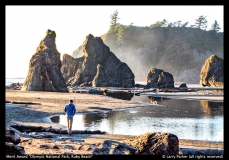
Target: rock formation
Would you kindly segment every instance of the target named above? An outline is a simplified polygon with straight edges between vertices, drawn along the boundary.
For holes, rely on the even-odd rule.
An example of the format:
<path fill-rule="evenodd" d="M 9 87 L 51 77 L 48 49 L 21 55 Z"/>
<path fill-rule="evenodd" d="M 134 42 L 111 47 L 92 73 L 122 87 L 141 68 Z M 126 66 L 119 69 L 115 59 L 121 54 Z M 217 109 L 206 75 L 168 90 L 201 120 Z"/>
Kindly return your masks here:
<path fill-rule="evenodd" d="M 64 78 L 66 82 L 70 79 L 71 79 L 72 76 L 73 78 L 77 70 L 80 66 L 80 65 L 83 61 L 83 57 L 79 58 L 76 58 L 76 59 L 71 56 L 67 54 L 64 54 L 63 57 L 63 59 L 61 63 L 62 63 L 61 67 L 61 71 Z"/>
<path fill-rule="evenodd" d="M 30 60 L 28 73 L 25 81 L 21 89 L 23 91 L 45 91 L 64 92 L 68 92 L 67 86 L 65 82 L 62 74 L 60 70 L 61 67 L 60 54 L 57 50 L 55 42 L 56 35 L 55 31 L 47 30 L 46 35 L 37 48 L 36 52 L 32 57 Z"/>
<path fill-rule="evenodd" d="M 20 82 L 16 83 L 11 83 L 11 84 L 6 86 L 5 89 L 19 90 L 21 90 L 21 89 L 23 85 L 23 83 L 18 83 Z"/>
<path fill-rule="evenodd" d="M 172 74 L 171 74 L 160 69 L 154 68 L 152 68 L 148 74 L 147 79 L 147 83 L 146 87 L 149 88 L 153 88 L 151 87 L 158 88 L 174 88 L 174 82 Z"/>
<path fill-rule="evenodd" d="M 223 68 L 224 63 L 223 59 L 215 55 L 212 55 L 207 59 L 202 67 L 200 74 L 200 85 L 204 86 L 213 87 L 224 87 L 224 72 Z"/>
<path fill-rule="evenodd" d="M 152 68 L 152 63 L 154 68 L 160 68 L 172 74 L 175 82 L 185 82 L 188 84 L 198 84 L 200 80 L 199 74 L 202 66 L 207 58 L 214 54 L 223 59 L 224 59 L 224 32 L 213 33 L 211 30 L 207 31 L 206 30 L 189 27 L 169 27 L 171 26 L 163 27 L 147 26 L 143 27 L 132 25 L 128 25 L 123 28 L 122 36 L 123 44 L 121 47 L 117 47 L 117 32 L 113 32 L 102 34 L 101 38 L 106 45 L 109 46 L 112 51 L 121 61 L 126 63 L 130 68 L 133 72 L 135 76 L 135 81 L 145 81 L 145 77 L 146 77 L 150 68 Z M 79 48 L 74 51 L 72 55 L 74 58 L 79 57 L 83 55 L 82 46 L 75 46 Z"/>
<path fill-rule="evenodd" d="M 121 62 L 110 50 L 103 42 L 100 37 L 94 37 L 93 35 L 89 34 L 83 44 L 82 47 L 84 54 L 82 57 L 76 58 L 74 61 L 70 56 L 64 55 L 62 63 L 61 71 L 64 76 L 67 85 L 76 86 L 82 86 L 105 87 L 133 87 L 135 83 L 135 77 L 133 73 L 126 63 Z"/>
<path fill-rule="evenodd" d="M 181 85 L 180 83 L 179 89 L 188 89 L 187 85 L 185 84 L 187 83 L 182 83 Z"/>

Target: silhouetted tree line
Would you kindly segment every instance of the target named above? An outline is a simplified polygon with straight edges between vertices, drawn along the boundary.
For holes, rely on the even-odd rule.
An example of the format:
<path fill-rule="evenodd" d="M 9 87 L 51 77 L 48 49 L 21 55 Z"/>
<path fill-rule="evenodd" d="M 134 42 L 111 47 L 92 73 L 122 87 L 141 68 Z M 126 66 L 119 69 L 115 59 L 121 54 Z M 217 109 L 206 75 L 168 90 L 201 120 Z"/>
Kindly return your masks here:
<path fill-rule="evenodd" d="M 120 18 L 119 17 L 118 12 L 116 9 L 113 14 L 109 17 L 111 17 L 110 27 L 108 32 L 111 33 L 116 33 L 117 37 L 117 38 L 116 42 L 119 47 L 123 46 L 124 42 L 124 38 L 125 39 L 127 35 L 124 36 L 125 29 L 133 25 L 133 23 L 132 23 L 128 26 L 123 25 L 117 22 Z M 187 26 L 189 22 L 182 23 L 180 20 L 172 23 L 170 23 L 166 20 L 165 19 L 161 21 L 157 21 L 155 24 L 151 24 L 149 27 L 149 28 L 166 27 L 185 27 Z M 200 15 L 195 21 L 195 25 L 190 25 L 191 28 L 198 28 L 204 30 L 208 29 L 207 28 L 207 20 L 206 16 Z M 220 27 L 219 23 L 215 20 L 211 27 L 212 28 L 208 31 L 211 31 L 216 34 L 218 33 L 221 28 Z"/>

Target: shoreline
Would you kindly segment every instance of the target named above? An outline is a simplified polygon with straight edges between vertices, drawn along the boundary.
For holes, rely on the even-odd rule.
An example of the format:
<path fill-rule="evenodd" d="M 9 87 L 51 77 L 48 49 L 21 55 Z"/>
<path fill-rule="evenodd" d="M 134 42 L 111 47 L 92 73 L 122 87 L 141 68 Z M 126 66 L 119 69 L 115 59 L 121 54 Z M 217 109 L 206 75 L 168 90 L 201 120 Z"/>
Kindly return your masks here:
<path fill-rule="evenodd" d="M 79 113 L 87 113 L 96 112 L 109 109 L 113 110 L 118 109 L 125 109 L 131 107 L 142 107 L 146 105 L 143 103 L 129 101 L 107 97 L 103 95 L 72 93 L 48 92 L 27 91 L 13 90 L 6 90 L 5 93 L 6 93 L 5 100 L 7 101 L 35 103 L 39 104 L 31 105 L 19 104 L 16 106 L 6 107 L 6 115 L 5 119 L 6 127 L 13 124 L 35 126 L 39 126 L 42 124 L 43 127 L 47 127 L 60 128 L 66 129 L 66 126 L 61 125 L 56 123 L 53 123 L 47 118 L 56 115 L 63 114 L 63 106 L 68 103 L 69 99 L 73 99 L 76 104 L 78 114 Z M 224 142 L 216 142 L 206 141 L 179 139 L 180 145 L 181 150 L 189 148 L 192 149 L 217 149 L 224 150 Z M 78 134 L 73 137 L 84 139 L 85 143 L 94 143 L 94 141 L 115 140 L 119 141 L 123 140 L 127 138 L 132 138 L 136 136 L 128 135 L 117 135 L 113 134 L 97 135 L 78 135 Z M 29 146 L 28 148 L 27 144 L 24 144 L 26 154 L 36 152 Z M 86 151 L 82 151 L 82 154 L 87 154 Z M 39 150 L 39 152 L 44 152 L 43 150 Z M 80 150 L 78 154 L 81 154 Z"/>

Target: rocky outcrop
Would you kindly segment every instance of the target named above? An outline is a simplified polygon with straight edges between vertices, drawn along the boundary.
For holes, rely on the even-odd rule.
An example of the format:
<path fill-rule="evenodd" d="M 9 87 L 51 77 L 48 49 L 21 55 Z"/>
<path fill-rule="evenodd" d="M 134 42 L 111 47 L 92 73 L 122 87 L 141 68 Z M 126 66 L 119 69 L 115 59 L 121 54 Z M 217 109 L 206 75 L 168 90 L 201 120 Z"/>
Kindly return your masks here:
<path fill-rule="evenodd" d="M 179 153 L 179 141 L 177 136 L 173 134 L 167 133 L 158 132 L 154 133 L 148 133 L 138 136 L 134 139 L 129 140 L 125 140 L 124 143 L 133 147 L 137 149 L 138 150 L 134 153 L 137 155 L 178 155 Z"/>
<path fill-rule="evenodd" d="M 179 87 L 179 89 L 188 89 L 187 85 L 185 84 L 187 83 L 182 83 Z"/>
<path fill-rule="evenodd" d="M 154 68 L 152 68 L 148 74 L 147 79 L 147 83 L 146 88 L 174 88 L 174 82 L 172 74 L 171 74 L 160 69 Z"/>
<path fill-rule="evenodd" d="M 202 67 L 200 75 L 200 85 L 204 86 L 213 87 L 224 87 L 224 73 L 223 66 L 224 62 L 223 59 L 222 59 L 215 55 L 211 55 L 205 62 L 203 66 Z"/>
<path fill-rule="evenodd" d="M 23 91 L 45 91 L 64 92 L 68 92 L 68 90 L 60 69 L 61 67 L 60 54 L 57 50 L 55 42 L 56 35 L 55 31 L 47 30 L 46 35 L 37 48 L 36 53 L 34 54 L 30 60 L 28 73 L 25 81 L 21 89 Z"/>
<path fill-rule="evenodd" d="M 110 51 L 109 47 L 105 45 L 100 37 L 94 37 L 93 35 L 89 34 L 83 44 L 82 47 L 84 54 L 82 57 L 75 59 L 75 62 L 72 58 L 68 58 L 71 60 L 66 60 L 67 56 L 63 57 L 62 68 L 61 66 L 61 71 L 65 78 L 67 85 L 76 86 L 82 86 L 105 87 L 133 87 L 135 83 L 135 77 L 132 71 L 127 64 L 122 62 Z M 72 66 L 68 65 L 70 62 Z"/>
<path fill-rule="evenodd" d="M 5 89 L 17 90 L 21 90 L 21 89 L 23 85 L 23 83 L 18 83 L 20 82 L 16 83 L 11 83 L 11 84 L 6 86 Z"/>

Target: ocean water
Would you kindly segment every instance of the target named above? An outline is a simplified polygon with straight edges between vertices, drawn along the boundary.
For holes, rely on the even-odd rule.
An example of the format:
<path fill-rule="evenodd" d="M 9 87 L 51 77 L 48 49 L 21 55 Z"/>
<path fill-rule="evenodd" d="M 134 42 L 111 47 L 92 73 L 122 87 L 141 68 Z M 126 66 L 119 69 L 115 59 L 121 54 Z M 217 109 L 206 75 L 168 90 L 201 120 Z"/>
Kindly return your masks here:
<path fill-rule="evenodd" d="M 111 111 L 106 111 L 99 113 L 94 112 L 94 113 L 87 114 L 77 113 L 74 117 L 73 126 L 73 130 L 98 130 L 107 132 L 111 134 L 138 135 L 143 134 L 149 132 L 163 132 L 172 133 L 176 135 L 181 139 L 202 140 L 222 142 L 224 141 L 224 103 L 223 101 L 189 100 L 183 99 L 163 98 L 159 97 L 147 96 L 141 95 L 143 96 L 134 96 L 131 101 L 137 97 L 141 99 L 140 101 L 144 103 L 150 103 L 151 100 L 156 100 L 160 105 L 140 107 L 127 109 L 119 109 Z M 66 115 L 60 114 L 62 115 L 56 116 L 56 115 L 50 118 L 52 122 L 67 126 Z"/>

